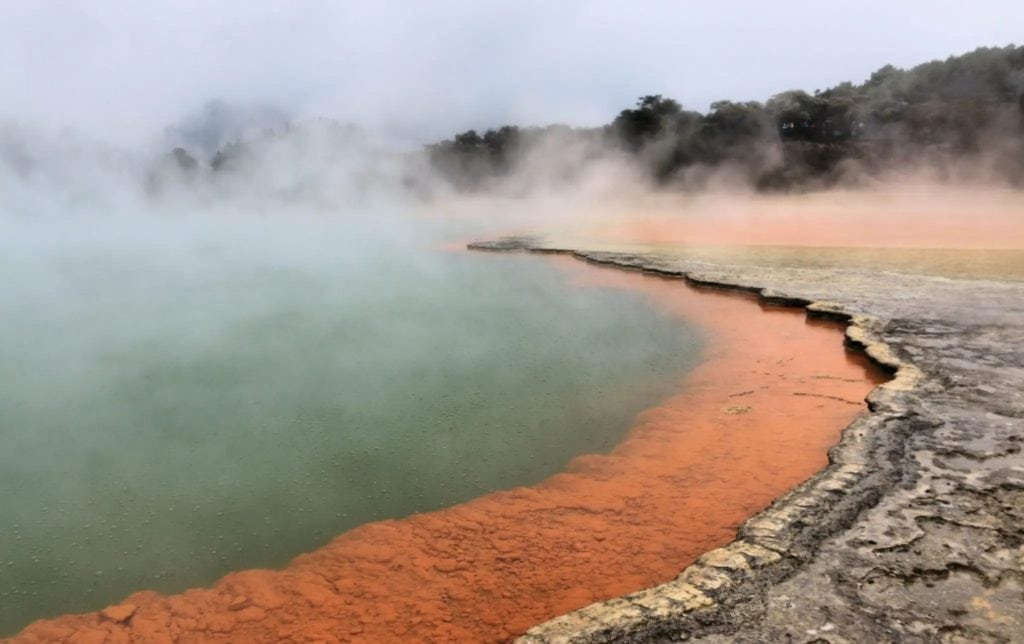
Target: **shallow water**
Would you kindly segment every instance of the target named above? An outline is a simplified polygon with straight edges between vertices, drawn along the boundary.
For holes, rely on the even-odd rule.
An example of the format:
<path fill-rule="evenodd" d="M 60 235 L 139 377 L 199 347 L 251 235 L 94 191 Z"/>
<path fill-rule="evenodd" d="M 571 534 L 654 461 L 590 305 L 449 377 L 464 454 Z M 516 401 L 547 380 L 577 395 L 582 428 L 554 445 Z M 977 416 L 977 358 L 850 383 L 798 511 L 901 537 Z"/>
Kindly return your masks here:
<path fill-rule="evenodd" d="M 701 352 L 698 332 L 630 290 L 570 288 L 552 267 L 525 256 L 485 256 L 431 250 L 382 227 L 362 230 L 302 221 L 237 230 L 172 223 L 140 229 L 91 228 L 87 236 L 4 249 L 3 274 L 16 277 L 0 293 L 0 434 L 0 633 L 11 633 L 35 618 L 102 607 L 140 588 L 169 592 L 207 583 L 232 569 L 279 565 L 360 523 L 452 505 L 487 492 L 540 481 L 580 454 L 607 451 L 619 441 L 637 413 L 670 394 Z"/>

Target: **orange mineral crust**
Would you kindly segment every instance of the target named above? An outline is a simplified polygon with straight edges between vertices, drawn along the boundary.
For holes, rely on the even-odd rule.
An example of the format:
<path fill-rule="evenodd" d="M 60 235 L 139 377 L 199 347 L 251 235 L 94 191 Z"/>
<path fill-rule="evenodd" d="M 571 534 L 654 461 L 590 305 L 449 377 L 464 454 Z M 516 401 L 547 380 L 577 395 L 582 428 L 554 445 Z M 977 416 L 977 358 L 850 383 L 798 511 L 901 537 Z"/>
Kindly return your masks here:
<path fill-rule="evenodd" d="M 840 324 L 807 320 L 801 310 L 762 307 L 753 297 L 691 288 L 683 282 L 593 266 L 565 257 L 547 258 L 577 286 L 634 289 L 705 330 L 709 342 L 703 362 L 680 383 L 679 393 L 637 417 L 627 437 L 611 454 L 578 456 L 560 473 L 534 486 L 493 493 L 449 509 L 365 525 L 342 534 L 315 552 L 297 557 L 285 570 L 250 570 L 227 575 L 210 587 L 168 596 L 142 591 L 103 611 L 36 622 L 14 637 L 13 641 L 144 642 L 198 641 L 449 642 L 505 641 L 544 620 L 580 607 L 671 579 L 703 552 L 732 540 L 738 524 L 825 465 L 827 448 L 837 442 L 841 429 L 867 409 L 861 400 L 882 377 L 860 356 L 844 351 Z"/>

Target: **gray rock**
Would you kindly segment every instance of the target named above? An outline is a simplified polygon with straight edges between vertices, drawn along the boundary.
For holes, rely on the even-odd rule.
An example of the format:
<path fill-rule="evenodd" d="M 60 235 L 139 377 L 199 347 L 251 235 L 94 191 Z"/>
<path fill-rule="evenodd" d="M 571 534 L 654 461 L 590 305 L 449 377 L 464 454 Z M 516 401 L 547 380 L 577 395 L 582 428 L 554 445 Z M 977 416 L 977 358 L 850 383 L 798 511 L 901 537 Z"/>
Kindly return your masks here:
<path fill-rule="evenodd" d="M 706 554 L 672 582 L 578 610 L 534 627 L 521 642 L 644 642 L 659 641 L 760 642 L 1024 642 L 1024 283 L 950 279 L 873 271 L 716 265 L 651 254 L 578 251 L 547 246 L 533 238 L 472 245 L 479 249 L 570 253 L 586 261 L 680 278 L 696 286 L 754 291 L 773 304 L 806 307 L 808 314 L 847 320 L 847 339 L 895 375 L 868 397 L 870 413 L 847 427 L 839 444 L 829 451 L 830 466 L 743 524 L 734 543 Z"/>

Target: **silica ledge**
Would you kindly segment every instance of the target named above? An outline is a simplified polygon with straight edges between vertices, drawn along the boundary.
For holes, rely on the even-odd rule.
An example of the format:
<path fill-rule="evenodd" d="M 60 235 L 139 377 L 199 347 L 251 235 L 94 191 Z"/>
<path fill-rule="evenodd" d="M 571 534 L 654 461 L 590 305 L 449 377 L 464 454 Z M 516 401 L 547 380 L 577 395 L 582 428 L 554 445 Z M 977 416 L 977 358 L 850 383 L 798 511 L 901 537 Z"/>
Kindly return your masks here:
<path fill-rule="evenodd" d="M 732 543 L 707 553 L 667 583 L 589 606 L 538 625 L 521 637 L 519 642 L 794 641 L 1015 641 L 1024 630 L 1024 376 L 1024 282 L 959 280 L 866 270 L 810 269 L 724 265 L 683 260 L 667 254 L 588 251 L 554 246 L 538 238 L 506 238 L 468 245 L 471 250 L 569 254 L 587 262 L 684 280 L 692 286 L 754 293 L 766 304 L 805 308 L 807 315 L 846 322 L 846 345 L 863 353 L 894 376 L 867 396 L 869 412 L 849 425 L 829 454 L 828 466 L 745 522 Z"/>

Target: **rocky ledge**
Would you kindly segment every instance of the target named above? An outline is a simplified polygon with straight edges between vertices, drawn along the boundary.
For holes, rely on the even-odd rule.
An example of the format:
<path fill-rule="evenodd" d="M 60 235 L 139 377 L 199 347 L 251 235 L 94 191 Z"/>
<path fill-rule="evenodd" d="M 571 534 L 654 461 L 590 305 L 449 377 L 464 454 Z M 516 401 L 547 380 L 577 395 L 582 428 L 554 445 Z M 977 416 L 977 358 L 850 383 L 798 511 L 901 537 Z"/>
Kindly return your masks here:
<path fill-rule="evenodd" d="M 470 245 L 470 249 L 567 253 L 586 261 L 682 279 L 695 286 L 752 291 L 771 304 L 804 307 L 809 315 L 846 320 L 846 340 L 895 375 L 868 396 L 870 413 L 850 425 L 829 455 L 829 466 L 742 525 L 733 543 L 706 554 L 669 583 L 584 608 L 536 626 L 522 637 L 521 642 L 652 642 L 685 640 L 723 642 L 1024 642 L 1024 379 L 1024 283 L 946 279 L 859 270 L 828 270 L 715 265 L 682 260 L 668 255 L 586 251 L 557 248 L 536 239 L 507 239 Z"/>

